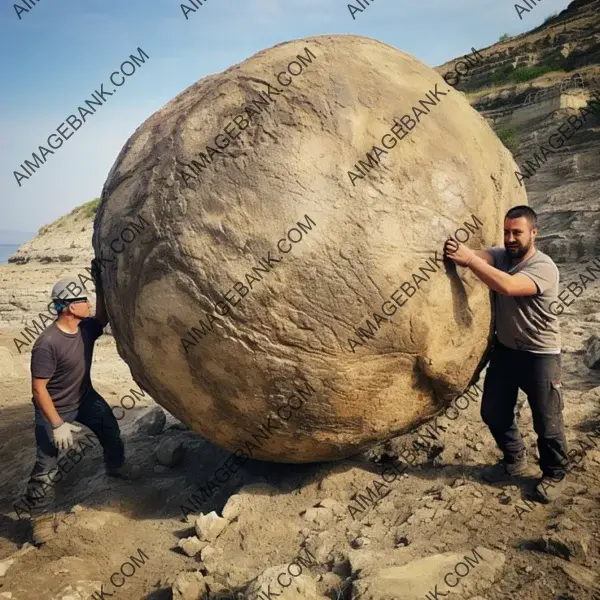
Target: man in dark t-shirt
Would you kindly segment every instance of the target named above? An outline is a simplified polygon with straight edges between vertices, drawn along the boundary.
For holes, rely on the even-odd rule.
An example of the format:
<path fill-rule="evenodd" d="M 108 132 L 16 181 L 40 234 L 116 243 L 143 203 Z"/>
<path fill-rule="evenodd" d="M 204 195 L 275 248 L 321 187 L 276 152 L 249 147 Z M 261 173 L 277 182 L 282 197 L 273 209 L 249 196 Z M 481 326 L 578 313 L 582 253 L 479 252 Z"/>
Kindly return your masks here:
<path fill-rule="evenodd" d="M 494 293 L 495 323 L 495 338 L 484 386 L 481 414 L 504 457 L 498 464 L 484 469 L 483 478 L 489 482 L 506 482 L 527 472 L 525 446 L 515 421 L 515 410 L 519 388 L 525 392 L 532 411 L 534 428 L 538 438 L 539 465 L 543 475 L 533 490 L 533 498 L 546 504 L 559 495 L 569 468 L 569 459 L 562 412 L 563 404 L 561 380 L 560 331 L 553 305 L 557 303 L 559 288 L 559 272 L 551 258 L 534 247 L 537 232 L 537 215 L 530 207 L 524 205 L 511 208 L 504 219 L 504 247 L 474 251 L 452 240 L 446 241 L 445 254 L 459 265 L 470 268 Z"/>
<path fill-rule="evenodd" d="M 93 388 L 90 376 L 94 344 L 108 322 L 98 265 L 93 260 L 92 264 L 97 296 L 96 315 L 90 318 L 90 306 L 85 288 L 77 278 L 62 279 L 54 285 L 51 296 L 58 317 L 37 339 L 32 349 L 31 364 L 32 388 L 35 419 L 36 461 L 31 473 L 25 496 L 19 505 L 15 505 L 19 519 L 24 505 L 32 517 L 34 542 L 40 546 L 55 534 L 55 515 L 51 512 L 54 501 L 54 486 L 62 477 L 62 470 L 69 472 L 73 467 L 67 469 L 65 462 L 79 463 L 86 455 L 80 442 L 78 452 L 72 434 L 82 429 L 72 424 L 75 420 L 90 428 L 102 446 L 107 475 L 135 480 L 139 475 L 139 469 L 125 462 L 124 449 L 117 421 L 108 404 Z M 59 449 L 65 451 L 65 455 L 57 461 Z"/>

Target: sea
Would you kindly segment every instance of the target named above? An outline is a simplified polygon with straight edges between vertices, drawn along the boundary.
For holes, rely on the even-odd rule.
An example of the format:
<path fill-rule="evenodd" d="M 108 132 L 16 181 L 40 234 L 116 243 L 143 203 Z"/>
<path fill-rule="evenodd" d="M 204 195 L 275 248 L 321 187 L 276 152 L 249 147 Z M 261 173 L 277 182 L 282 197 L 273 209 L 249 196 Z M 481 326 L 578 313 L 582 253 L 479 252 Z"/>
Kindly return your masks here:
<path fill-rule="evenodd" d="M 0 244 L 0 264 L 6 264 L 8 261 L 8 257 L 16 252 L 17 250 L 22 244 Z"/>

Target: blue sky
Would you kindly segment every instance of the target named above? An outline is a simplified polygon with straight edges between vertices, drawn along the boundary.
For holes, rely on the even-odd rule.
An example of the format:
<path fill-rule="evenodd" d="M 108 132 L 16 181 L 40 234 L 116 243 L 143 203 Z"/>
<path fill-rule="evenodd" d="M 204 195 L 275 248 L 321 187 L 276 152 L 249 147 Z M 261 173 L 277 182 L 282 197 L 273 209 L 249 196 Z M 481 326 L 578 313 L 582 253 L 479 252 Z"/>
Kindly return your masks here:
<path fill-rule="evenodd" d="M 375 38 L 411 54 L 432 66 L 494 43 L 502 33 L 519 34 L 541 24 L 548 15 L 566 8 L 565 0 L 546 0 L 519 19 L 513 2 L 470 0 L 375 0 L 353 21 L 346 2 L 339 0 L 206 0 L 186 21 L 179 2 L 172 0 L 35 0 L 39 3 L 18 18 L 12 2 L 0 3 L 0 67 L 2 87 L 0 98 L 0 151 L 1 229 L 33 232 L 91 198 L 99 196 L 108 172 L 126 140 L 144 120 L 184 89 L 210 73 L 219 72 L 265 48 L 284 41 L 328 33 L 350 33 Z M 28 179 L 19 188 L 13 173 L 61 123 L 104 82 L 106 90 L 109 75 L 140 46 L 150 57 L 94 115 Z"/>

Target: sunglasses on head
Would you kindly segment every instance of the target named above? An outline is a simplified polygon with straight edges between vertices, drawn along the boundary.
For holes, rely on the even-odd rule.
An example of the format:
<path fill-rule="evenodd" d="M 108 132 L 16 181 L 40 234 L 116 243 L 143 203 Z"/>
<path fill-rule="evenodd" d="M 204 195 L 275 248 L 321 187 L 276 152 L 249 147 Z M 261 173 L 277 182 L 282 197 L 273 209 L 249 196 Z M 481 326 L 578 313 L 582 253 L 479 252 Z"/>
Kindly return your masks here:
<path fill-rule="evenodd" d="M 66 301 L 68 304 L 79 303 L 87 302 L 88 300 L 88 299 L 84 297 L 85 298 L 79 298 L 66 300 Z"/>

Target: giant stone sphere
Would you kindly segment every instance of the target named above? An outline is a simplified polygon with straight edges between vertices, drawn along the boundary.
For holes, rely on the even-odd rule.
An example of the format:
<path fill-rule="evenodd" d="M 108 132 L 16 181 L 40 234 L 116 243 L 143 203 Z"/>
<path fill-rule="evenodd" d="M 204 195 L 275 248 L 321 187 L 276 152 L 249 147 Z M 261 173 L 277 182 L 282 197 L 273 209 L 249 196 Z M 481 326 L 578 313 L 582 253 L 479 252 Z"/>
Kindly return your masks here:
<path fill-rule="evenodd" d="M 119 353 L 128 364 L 136 381 L 171 413 L 205 437 L 230 450 L 240 449 L 256 458 L 282 462 L 322 461 L 348 456 L 380 440 L 409 431 L 441 411 L 468 386 L 481 366 L 491 332 L 490 291 L 471 271 L 442 260 L 443 242 L 452 234 L 475 250 L 502 244 L 503 215 L 511 207 L 527 200 L 515 177 L 516 164 L 492 130 L 460 92 L 449 87 L 435 71 L 408 54 L 375 40 L 349 35 L 326 35 L 280 44 L 189 87 L 144 122 L 126 143 L 107 178 L 92 240 L 97 255 L 105 258 L 103 277 L 108 310 Z"/>

